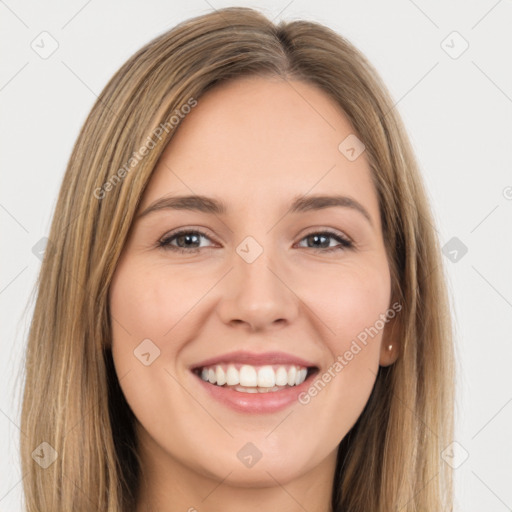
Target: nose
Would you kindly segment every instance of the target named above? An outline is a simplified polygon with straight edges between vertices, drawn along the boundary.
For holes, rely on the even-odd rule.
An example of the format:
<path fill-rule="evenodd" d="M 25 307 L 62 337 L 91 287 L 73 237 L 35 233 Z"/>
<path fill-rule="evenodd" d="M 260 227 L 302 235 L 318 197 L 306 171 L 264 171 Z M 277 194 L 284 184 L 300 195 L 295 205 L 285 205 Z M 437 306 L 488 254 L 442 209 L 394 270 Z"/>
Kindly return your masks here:
<path fill-rule="evenodd" d="M 283 267 L 278 265 L 276 258 L 271 258 L 269 251 L 264 251 L 258 258 L 250 263 L 237 255 L 234 258 L 234 267 L 224 281 L 224 288 L 221 301 L 218 305 L 218 313 L 222 321 L 227 325 L 242 325 L 246 328 L 255 331 L 261 331 L 282 327 L 289 324 L 295 320 L 298 314 L 300 300 L 293 290 L 293 283 L 287 282 L 291 280 L 289 275 Z"/>

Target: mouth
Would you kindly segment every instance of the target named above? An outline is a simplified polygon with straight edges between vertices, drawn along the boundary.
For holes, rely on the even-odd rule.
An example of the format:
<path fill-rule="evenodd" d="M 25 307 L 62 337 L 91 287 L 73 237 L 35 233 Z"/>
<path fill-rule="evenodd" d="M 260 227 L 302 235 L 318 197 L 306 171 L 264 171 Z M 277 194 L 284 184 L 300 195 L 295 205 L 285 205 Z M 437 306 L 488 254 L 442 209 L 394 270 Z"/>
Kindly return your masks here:
<path fill-rule="evenodd" d="M 191 371 L 204 382 L 213 386 L 243 393 L 275 393 L 300 386 L 320 370 L 315 366 L 305 366 L 294 364 L 279 364 L 253 365 L 237 363 L 224 363 L 197 367 Z"/>
<path fill-rule="evenodd" d="M 298 403 L 299 395 L 309 387 L 311 381 L 319 371 L 319 366 L 312 362 L 294 355 L 276 351 L 260 353 L 244 351 L 235 351 L 198 362 L 189 368 L 202 393 L 222 407 L 226 407 L 239 413 L 261 414 L 278 412 L 288 407 Z"/>

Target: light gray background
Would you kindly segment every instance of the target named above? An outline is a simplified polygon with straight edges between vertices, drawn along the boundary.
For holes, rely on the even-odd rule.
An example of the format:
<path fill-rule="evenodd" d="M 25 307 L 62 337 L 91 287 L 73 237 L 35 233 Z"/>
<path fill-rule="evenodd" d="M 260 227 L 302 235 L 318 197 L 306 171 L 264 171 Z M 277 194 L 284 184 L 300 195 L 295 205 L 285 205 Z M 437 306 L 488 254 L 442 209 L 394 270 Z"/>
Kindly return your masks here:
<path fill-rule="evenodd" d="M 26 2 L 0 1 L 0 34 L 2 46 L 0 73 L 1 129 L 0 167 L 1 171 L 0 218 L 2 233 L 0 288 L 1 334 L 0 397 L 0 512 L 21 510 L 21 473 L 18 457 L 20 383 L 17 377 L 32 307 L 23 315 L 41 263 L 31 249 L 48 231 L 60 184 L 74 141 L 97 95 L 120 65 L 149 40 L 183 20 L 230 4 L 257 7 L 274 20 L 303 18 L 322 22 L 345 36 L 367 55 L 390 89 L 413 142 L 434 209 L 442 245 L 463 243 L 468 249 L 464 256 L 457 246 L 447 245 L 446 262 L 455 320 L 459 375 L 455 458 L 446 457 L 455 466 L 457 510 L 471 512 L 512 510 L 512 373 L 510 369 L 512 358 L 512 165 L 511 147 L 512 125 L 512 3 L 508 1 L 453 2 L 409 0 L 377 1 L 274 1 L 232 2 L 196 0 L 182 3 L 159 0 L 150 2 L 89 0 Z M 58 42 L 57 50 L 45 60 L 30 46 L 51 49 L 51 37 Z"/>

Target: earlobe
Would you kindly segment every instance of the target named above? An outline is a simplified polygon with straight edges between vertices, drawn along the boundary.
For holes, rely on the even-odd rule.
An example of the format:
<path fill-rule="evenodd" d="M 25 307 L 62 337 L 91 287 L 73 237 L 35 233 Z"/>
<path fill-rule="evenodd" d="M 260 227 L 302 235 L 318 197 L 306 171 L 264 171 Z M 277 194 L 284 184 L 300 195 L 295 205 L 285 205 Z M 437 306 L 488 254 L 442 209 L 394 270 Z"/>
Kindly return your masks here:
<path fill-rule="evenodd" d="M 399 351 L 399 347 L 394 344 L 389 344 L 383 343 L 381 350 L 380 363 L 379 361 L 380 366 L 388 366 L 394 363 L 398 359 Z"/>
<path fill-rule="evenodd" d="M 400 351 L 400 344 L 398 336 L 399 327 L 394 319 L 386 326 L 381 343 L 380 360 L 379 362 L 380 366 L 388 366 L 394 363 L 398 358 Z"/>

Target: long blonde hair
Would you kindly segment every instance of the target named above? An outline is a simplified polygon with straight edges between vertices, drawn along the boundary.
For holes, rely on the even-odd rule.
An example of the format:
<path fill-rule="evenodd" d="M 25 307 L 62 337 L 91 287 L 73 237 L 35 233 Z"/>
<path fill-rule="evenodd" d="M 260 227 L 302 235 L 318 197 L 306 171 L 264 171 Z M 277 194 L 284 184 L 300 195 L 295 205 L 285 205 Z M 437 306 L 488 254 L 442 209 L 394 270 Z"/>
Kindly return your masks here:
<path fill-rule="evenodd" d="M 393 295 L 402 305 L 398 326 L 401 349 L 397 362 L 379 370 L 373 392 L 360 418 L 340 444 L 332 501 L 335 512 L 452 511 L 452 483 L 449 468 L 442 460 L 441 451 L 452 441 L 454 388 L 451 320 L 441 254 L 426 193 L 407 135 L 388 91 L 367 59 L 341 36 L 318 23 L 306 21 L 282 22 L 276 25 L 254 9 L 230 7 L 191 19 L 156 37 L 130 58 L 106 85 L 85 122 L 71 154 L 52 221 L 48 247 L 37 283 L 37 296 L 28 339 L 21 424 L 21 451 L 24 491 L 27 512 L 133 511 L 135 507 L 139 465 L 132 413 L 123 396 L 111 360 L 111 318 L 107 291 L 142 195 L 161 154 L 175 132 L 186 105 L 199 100 L 206 90 L 232 79 L 253 74 L 305 81 L 320 88 L 340 105 L 364 145 L 379 199 L 386 251 L 391 266 Z M 44 469 L 31 454 L 44 441 L 56 451 L 56 460 Z M 140 148 L 152 140 L 151 148 L 141 156 Z"/>

